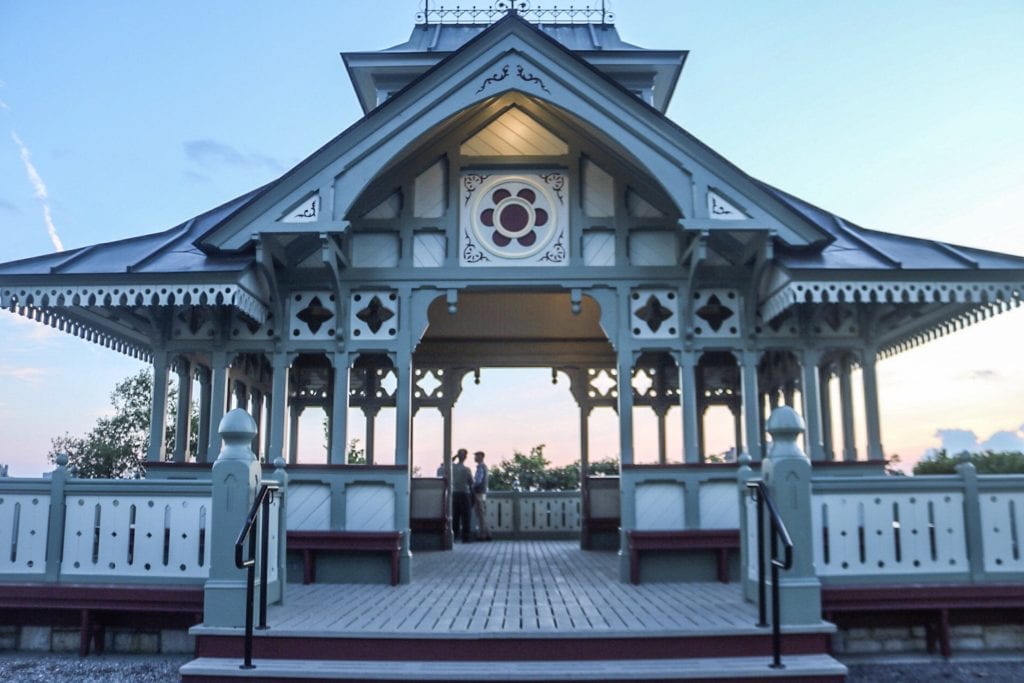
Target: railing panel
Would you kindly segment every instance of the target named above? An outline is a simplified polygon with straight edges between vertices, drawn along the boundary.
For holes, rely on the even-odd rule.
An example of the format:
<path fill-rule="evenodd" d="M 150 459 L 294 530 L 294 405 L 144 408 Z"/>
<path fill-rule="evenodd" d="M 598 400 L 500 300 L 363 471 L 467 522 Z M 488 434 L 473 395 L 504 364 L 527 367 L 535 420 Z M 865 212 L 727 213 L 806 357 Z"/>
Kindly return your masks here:
<path fill-rule="evenodd" d="M 701 483 L 699 490 L 700 526 L 704 529 L 723 529 L 739 527 L 739 512 L 737 504 L 737 491 L 735 482 L 716 482 Z"/>
<path fill-rule="evenodd" d="M 813 496 L 812 520 L 815 540 L 815 562 L 818 576 L 835 576 L 968 573 L 969 569 L 964 518 L 964 495 L 960 492 L 904 491 L 896 493 L 818 493 Z"/>
<path fill-rule="evenodd" d="M 519 530 L 526 532 L 553 532 L 576 531 L 580 529 L 580 496 L 574 493 L 570 496 L 545 497 L 541 498 L 525 497 L 520 497 L 520 521 Z"/>
<path fill-rule="evenodd" d="M 493 533 L 513 533 L 515 529 L 514 514 L 514 502 L 511 493 L 489 493 L 487 497 L 487 520 L 489 529 Z"/>
<path fill-rule="evenodd" d="M 355 483 L 345 487 L 345 529 L 351 531 L 390 531 L 395 529 L 395 491 L 392 486 L 384 484 L 371 484 Z"/>
<path fill-rule="evenodd" d="M 0 574 L 41 574 L 46 572 L 46 550 L 50 496 L 45 494 L 33 494 L 29 493 L 15 494 L 0 492 Z"/>
<path fill-rule="evenodd" d="M 1024 572 L 1024 492 L 1000 492 L 982 492 L 980 496 L 980 508 L 982 523 L 982 534 L 984 553 L 984 568 L 987 573 Z"/>
<path fill-rule="evenodd" d="M 145 577 L 206 578 L 209 573 L 210 551 L 208 542 L 211 518 L 211 498 L 207 496 L 164 496 L 108 495 L 67 495 L 62 575 L 100 575 Z"/>
<path fill-rule="evenodd" d="M 672 482 L 639 483 L 636 487 L 635 499 L 636 503 L 636 529 L 645 530 L 680 530 L 686 528 L 685 511 L 685 490 L 683 484 Z"/>
<path fill-rule="evenodd" d="M 330 485 L 325 483 L 291 483 L 288 488 L 287 495 L 287 520 L 288 528 L 294 530 L 330 530 L 331 500 L 331 492 Z"/>

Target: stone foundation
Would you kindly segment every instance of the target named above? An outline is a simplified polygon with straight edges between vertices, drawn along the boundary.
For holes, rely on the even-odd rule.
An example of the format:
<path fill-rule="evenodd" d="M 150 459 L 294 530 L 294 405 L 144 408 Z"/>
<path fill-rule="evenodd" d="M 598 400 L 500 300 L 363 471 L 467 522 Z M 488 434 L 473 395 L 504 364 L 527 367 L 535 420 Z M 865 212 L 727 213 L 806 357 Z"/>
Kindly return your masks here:
<path fill-rule="evenodd" d="M 104 637 L 104 649 L 107 653 L 130 654 L 193 654 L 195 650 L 195 640 L 186 629 L 169 629 L 149 630 L 122 628 L 107 628 Z M 78 653 L 80 641 L 80 630 L 75 627 L 26 625 L 22 626 L 0 626 L 0 652 L 20 651 L 33 652 Z"/>
<path fill-rule="evenodd" d="M 833 653 L 838 654 L 915 654 L 928 652 L 924 626 L 908 626 L 896 627 L 881 627 L 840 629 L 832 638 Z M 1008 651 L 1024 652 L 1024 624 L 997 625 L 952 625 L 950 644 L 954 654 Z"/>

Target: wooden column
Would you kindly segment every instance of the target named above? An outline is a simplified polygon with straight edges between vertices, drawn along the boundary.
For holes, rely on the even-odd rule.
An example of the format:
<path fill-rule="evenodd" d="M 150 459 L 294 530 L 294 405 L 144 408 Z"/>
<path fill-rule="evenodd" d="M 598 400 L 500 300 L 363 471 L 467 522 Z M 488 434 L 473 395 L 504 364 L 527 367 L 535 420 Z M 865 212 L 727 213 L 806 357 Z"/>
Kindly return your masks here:
<path fill-rule="evenodd" d="M 699 424 L 699 410 L 696 380 L 696 369 L 698 358 L 696 353 L 691 351 L 684 351 L 680 354 L 679 371 L 681 376 L 679 380 L 683 426 L 684 463 L 698 463 L 701 459 L 701 450 Z"/>
<path fill-rule="evenodd" d="M 806 440 L 811 461 L 821 461 L 825 459 L 822 441 L 821 422 L 821 408 L 818 365 L 821 357 L 821 351 L 814 349 L 804 349 L 802 354 L 801 363 L 802 372 L 801 391 L 803 402 L 803 410 L 806 427 Z"/>
<path fill-rule="evenodd" d="M 154 352 L 153 365 L 152 398 L 150 424 L 150 435 L 147 453 L 147 462 L 162 462 L 166 451 L 164 433 L 166 423 L 168 376 L 168 355 L 166 351 L 159 349 Z"/>
<path fill-rule="evenodd" d="M 197 462 L 206 461 L 206 456 L 208 452 L 211 429 L 210 413 L 211 403 L 211 378 L 212 374 L 210 368 L 203 366 L 197 366 L 196 374 L 199 385 L 199 418 L 197 447 L 195 457 Z"/>
<path fill-rule="evenodd" d="M 329 418 L 330 432 L 329 449 L 329 456 L 328 460 L 330 464 L 344 464 L 347 451 L 347 420 L 349 392 L 349 353 L 339 351 L 330 355 L 333 367 L 333 377 L 331 410 Z"/>
<path fill-rule="evenodd" d="M 288 449 L 289 455 L 288 460 L 289 464 L 297 464 L 299 441 L 299 422 L 304 406 L 293 403 L 289 407 L 289 420 Z"/>
<path fill-rule="evenodd" d="M 762 456 L 762 444 L 763 422 L 762 408 L 763 402 L 759 387 L 757 374 L 758 370 L 759 352 L 752 350 L 745 350 L 740 354 L 741 374 L 741 397 L 745 438 L 745 451 L 756 460 L 760 460 Z"/>
<path fill-rule="evenodd" d="M 395 392 L 396 411 L 395 454 L 395 465 L 407 465 L 411 464 L 412 436 L 412 375 L 413 371 L 411 353 L 408 349 L 403 349 L 396 353 L 395 369 L 397 376 L 397 386 Z"/>
<path fill-rule="evenodd" d="M 222 349 L 216 349 L 211 354 L 211 381 L 208 440 L 206 455 L 206 462 L 214 462 L 221 450 L 221 437 L 219 431 L 220 423 L 225 414 L 227 391 L 228 352 Z"/>
<path fill-rule="evenodd" d="M 821 429 L 823 450 L 825 459 L 831 461 L 835 460 L 834 442 L 832 430 L 832 412 L 830 386 L 831 378 L 831 373 L 828 366 L 819 367 L 820 404 L 821 408 Z"/>
<path fill-rule="evenodd" d="M 853 398 L 851 377 L 852 369 L 850 356 L 845 354 L 841 361 L 839 372 L 840 404 L 843 439 L 843 461 L 857 461 L 857 453 L 853 406 Z"/>
<path fill-rule="evenodd" d="M 256 456 L 257 460 L 261 460 L 261 453 L 264 449 L 261 448 L 263 437 L 263 420 L 262 416 L 264 396 L 263 392 L 257 389 L 253 389 L 251 393 L 251 415 L 255 421 L 257 433 L 252 445 L 253 452 Z"/>
<path fill-rule="evenodd" d="M 266 455 L 266 461 L 272 462 L 278 458 L 285 458 L 286 426 L 288 375 L 290 363 L 289 356 L 285 351 L 274 352 L 272 359 L 272 392 L 269 400 L 268 411 L 269 443 Z"/>
<path fill-rule="evenodd" d="M 865 406 L 865 422 L 867 434 L 867 454 L 870 461 L 884 461 L 884 454 L 881 442 L 879 406 L 876 369 L 876 351 L 872 348 L 863 349 L 861 364 Z"/>
<path fill-rule="evenodd" d="M 186 356 L 178 356 L 176 363 L 178 382 L 178 394 L 175 436 L 175 446 L 173 454 L 173 461 L 177 463 L 186 462 L 191 431 L 192 374 L 192 364 Z"/>
<path fill-rule="evenodd" d="M 632 376 L 633 364 L 631 351 L 619 351 L 617 362 L 617 378 L 618 410 L 620 450 L 620 464 L 625 465 L 633 464 L 634 459 L 633 408 L 634 404 L 633 397 Z"/>

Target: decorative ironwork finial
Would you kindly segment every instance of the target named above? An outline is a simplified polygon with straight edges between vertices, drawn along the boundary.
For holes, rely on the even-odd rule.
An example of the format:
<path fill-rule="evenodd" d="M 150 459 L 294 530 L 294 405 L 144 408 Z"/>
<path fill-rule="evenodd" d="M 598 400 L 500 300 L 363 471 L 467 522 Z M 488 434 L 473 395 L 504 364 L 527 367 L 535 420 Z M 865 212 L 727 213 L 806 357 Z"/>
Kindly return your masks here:
<path fill-rule="evenodd" d="M 441 4 L 431 4 L 430 0 L 423 0 L 422 10 L 416 14 L 416 24 L 490 24 L 511 13 L 534 23 L 555 24 L 614 24 L 614 15 L 609 6 L 611 0 L 602 0 L 580 6 L 570 5 L 566 8 L 552 7 L 532 7 L 530 0 L 494 0 L 489 6 L 479 7 L 475 5 L 464 7 L 457 4 L 453 6 L 445 6 Z"/>

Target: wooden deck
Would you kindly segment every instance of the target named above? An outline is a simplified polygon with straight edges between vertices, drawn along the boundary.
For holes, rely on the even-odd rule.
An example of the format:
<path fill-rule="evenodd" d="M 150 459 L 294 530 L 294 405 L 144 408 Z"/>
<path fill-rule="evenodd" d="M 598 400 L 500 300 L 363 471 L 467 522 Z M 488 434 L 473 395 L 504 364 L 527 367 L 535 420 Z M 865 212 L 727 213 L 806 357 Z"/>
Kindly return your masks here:
<path fill-rule="evenodd" d="M 756 632 L 756 607 L 742 600 L 738 584 L 703 583 L 625 584 L 618 579 L 618 558 L 613 552 L 581 551 L 575 541 L 497 541 L 460 545 L 450 552 L 419 552 L 413 558 L 413 582 L 401 586 L 341 584 L 288 585 L 285 604 L 270 607 L 268 619 L 273 635 L 311 635 L 392 637 L 520 637 L 560 635 L 569 636 L 640 636 Z"/>

